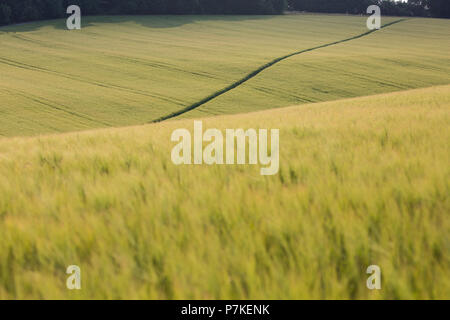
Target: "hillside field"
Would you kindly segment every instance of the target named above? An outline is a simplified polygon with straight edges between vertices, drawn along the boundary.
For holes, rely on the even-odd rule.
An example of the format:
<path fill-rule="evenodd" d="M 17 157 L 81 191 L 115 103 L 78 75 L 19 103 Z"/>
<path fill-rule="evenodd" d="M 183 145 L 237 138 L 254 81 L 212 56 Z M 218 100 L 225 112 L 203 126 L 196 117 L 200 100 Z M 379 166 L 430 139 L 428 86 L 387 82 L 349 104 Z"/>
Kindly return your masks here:
<path fill-rule="evenodd" d="M 192 120 L 180 120 L 135 127 L 26 138 L 0 139 L 0 298 L 111 298 L 240 299 L 367 298 L 371 299 L 450 298 L 449 254 L 450 206 L 450 85 L 438 87 L 237 115 L 213 117 L 203 120 L 205 128 L 280 128 L 280 172 L 278 176 L 261 177 L 258 166 L 174 166 L 170 158 L 172 130 L 185 127 L 192 130 Z M 83 290 L 73 292 L 65 288 L 65 267 L 78 264 L 83 270 Z M 366 289 L 366 267 L 372 264 L 378 264 L 383 270 L 383 291 L 373 292 Z"/>
<path fill-rule="evenodd" d="M 185 16 L 89 17 L 83 18 L 83 28 L 78 31 L 66 31 L 64 20 L 48 21 L 0 28 L 0 136 L 30 135 L 142 124 L 148 123 L 183 109 L 227 87 L 263 65 L 281 56 L 351 38 L 367 32 L 365 17 L 330 15 L 287 15 L 283 16 Z M 294 56 L 271 67 L 241 86 L 182 116 L 189 117 L 246 112 L 306 103 L 334 100 L 450 83 L 450 41 L 449 37 L 450 21 L 435 19 L 408 19 L 361 38 Z M 384 16 L 383 25 L 402 19 Z"/>
<path fill-rule="evenodd" d="M 450 20 L 413 18 L 383 17 L 383 29 L 368 33 L 365 16 L 294 14 L 277 16 L 103 16 L 83 17 L 81 31 L 66 31 L 64 19 L 0 27 L 0 299 L 415 299 L 450 299 Z M 280 129 L 280 171 L 274 176 L 260 176 L 260 165 L 175 165 L 171 158 L 171 136 L 175 129 L 186 128 L 192 132 L 194 121 L 201 120 L 205 129 Z M 366 268 L 372 264 L 382 267 L 382 290 L 368 291 Z M 77 264 L 82 270 L 82 290 L 68 291 L 66 267 Z"/>

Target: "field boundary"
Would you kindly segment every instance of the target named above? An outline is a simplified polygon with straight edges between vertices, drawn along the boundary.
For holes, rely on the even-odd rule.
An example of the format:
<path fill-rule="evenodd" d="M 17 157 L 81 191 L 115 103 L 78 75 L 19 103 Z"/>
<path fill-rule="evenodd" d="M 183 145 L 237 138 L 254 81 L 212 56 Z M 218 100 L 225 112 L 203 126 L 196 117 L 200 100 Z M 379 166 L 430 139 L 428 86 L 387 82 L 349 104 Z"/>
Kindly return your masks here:
<path fill-rule="evenodd" d="M 171 119 L 186 113 L 195 109 L 228 92 L 232 90 L 258 75 L 260 73 L 276 64 L 293 56 L 299 55 L 308 52 L 331 46 L 343 43 L 361 38 L 369 35 L 377 31 L 377 28 L 358 35 L 345 39 L 325 44 L 315 47 L 294 52 L 277 58 L 263 65 L 257 69 L 248 74 L 243 78 L 224 88 L 189 106 L 178 111 L 172 113 L 168 115 L 160 117 L 155 120 L 151 121 L 151 123 L 156 123 Z M 408 20 L 408 18 L 404 18 L 386 24 L 381 27 L 381 29 L 386 28 L 395 24 Z"/>

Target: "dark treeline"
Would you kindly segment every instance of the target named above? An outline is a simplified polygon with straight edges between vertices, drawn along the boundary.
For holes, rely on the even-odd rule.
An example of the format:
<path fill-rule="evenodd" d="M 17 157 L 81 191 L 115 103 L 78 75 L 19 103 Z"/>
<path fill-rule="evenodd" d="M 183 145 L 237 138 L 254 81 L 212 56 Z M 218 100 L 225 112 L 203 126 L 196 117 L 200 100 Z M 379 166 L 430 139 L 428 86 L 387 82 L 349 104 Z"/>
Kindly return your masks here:
<path fill-rule="evenodd" d="M 80 5 L 83 15 L 137 14 L 246 14 L 280 14 L 284 12 L 286 8 L 286 0 L 0 0 L 0 25 L 37 20 L 59 18 L 66 16 L 66 8 L 70 5 Z"/>
<path fill-rule="evenodd" d="M 84 15 L 133 14 L 281 14 L 287 9 L 299 11 L 339 13 L 364 14 L 369 4 L 377 4 L 381 6 L 383 14 L 388 15 L 423 16 L 450 17 L 450 0 L 410 0 L 406 3 L 400 3 L 387 0 L 0 0 L 0 25 L 47 19 L 66 17 L 66 8 L 70 5 L 75 4 L 80 6 Z"/>
<path fill-rule="evenodd" d="M 368 7 L 373 4 L 380 6 L 383 15 L 404 16 L 429 16 L 445 18 L 450 18 L 450 0 L 409 0 L 406 2 L 396 2 L 392 0 L 288 0 L 289 8 L 296 11 L 335 13 L 365 14 Z"/>

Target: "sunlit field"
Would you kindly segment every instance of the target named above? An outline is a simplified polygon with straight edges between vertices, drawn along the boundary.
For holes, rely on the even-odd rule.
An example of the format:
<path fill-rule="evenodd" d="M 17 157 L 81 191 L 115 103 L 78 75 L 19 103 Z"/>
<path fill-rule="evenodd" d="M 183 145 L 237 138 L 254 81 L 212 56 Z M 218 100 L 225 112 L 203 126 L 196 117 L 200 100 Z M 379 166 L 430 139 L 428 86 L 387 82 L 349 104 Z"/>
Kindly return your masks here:
<path fill-rule="evenodd" d="M 346 15 L 291 14 L 275 16 L 82 16 L 82 30 L 67 31 L 64 19 L 0 27 L 0 299 L 426 299 L 450 299 L 450 20 L 438 19 L 382 17 L 383 28 L 369 33 L 366 24 L 367 17 Z M 260 175 L 261 165 L 175 165 L 172 159 L 172 132 L 183 127 L 193 132 L 194 120 L 202 120 L 204 129 L 279 129 L 279 171 L 271 176 Z M 82 268 L 82 290 L 71 290 L 66 287 L 66 268 L 72 264 Z M 382 290 L 367 289 L 367 266 L 378 265 L 382 272 Z"/>
<path fill-rule="evenodd" d="M 0 136 L 20 136 L 142 124 L 148 123 L 184 109 L 229 86 L 270 61 L 282 56 L 351 38 L 367 32 L 365 17 L 325 15 L 288 15 L 282 16 L 145 16 L 85 17 L 80 31 L 66 31 L 64 20 L 47 21 L 0 28 Z M 271 67 L 249 81 L 191 112 L 181 115 L 187 117 L 245 112 L 313 102 L 325 101 L 450 83 L 450 58 L 449 21 L 436 19 L 409 19 L 361 38 L 294 56 Z M 400 18 L 383 17 L 383 24 L 388 24 Z"/>
<path fill-rule="evenodd" d="M 325 101 L 390 92 L 450 83 L 450 21 L 434 19 L 407 19 L 359 39 L 301 54 L 281 62 L 235 89 L 219 97 L 184 116 L 192 117 L 253 111 L 291 105 Z"/>
<path fill-rule="evenodd" d="M 375 299 L 450 298 L 449 248 L 450 176 L 450 85 L 424 89 L 236 115 L 214 117 L 202 120 L 205 128 L 280 128 L 280 174 L 264 178 L 259 173 L 259 166 L 175 166 L 170 159 L 172 131 L 178 128 L 192 129 L 193 121 L 188 119 L 134 127 L 45 136 L 0 139 L 0 298 L 84 298 L 267 299 L 340 298 Z M 366 289 L 366 267 L 372 264 L 379 265 L 383 271 L 383 287 L 379 292 Z M 82 272 L 82 291 L 71 291 L 66 288 L 66 267 L 72 264 L 80 265 Z"/>

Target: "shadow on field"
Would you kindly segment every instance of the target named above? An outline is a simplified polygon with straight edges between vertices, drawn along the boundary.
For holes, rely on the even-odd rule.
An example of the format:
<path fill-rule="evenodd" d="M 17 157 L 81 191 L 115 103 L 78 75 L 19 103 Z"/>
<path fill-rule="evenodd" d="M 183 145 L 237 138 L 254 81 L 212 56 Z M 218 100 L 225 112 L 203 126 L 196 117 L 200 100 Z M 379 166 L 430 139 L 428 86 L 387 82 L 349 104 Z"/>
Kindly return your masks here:
<path fill-rule="evenodd" d="M 98 25 L 105 24 L 116 24 L 129 22 L 133 22 L 138 25 L 150 28 L 173 28 L 202 21 L 225 21 L 234 22 L 254 20 L 264 20 L 271 19 L 275 16 L 266 15 L 262 16 L 228 15 L 149 15 L 144 15 L 140 16 L 88 16 L 82 17 L 82 28 L 87 28 Z M 55 20 L 47 20 L 24 23 L 0 27 L 0 34 L 5 33 L 28 32 L 39 30 L 45 27 L 52 27 L 59 30 L 67 30 L 66 25 L 66 19 L 59 19 Z"/>

